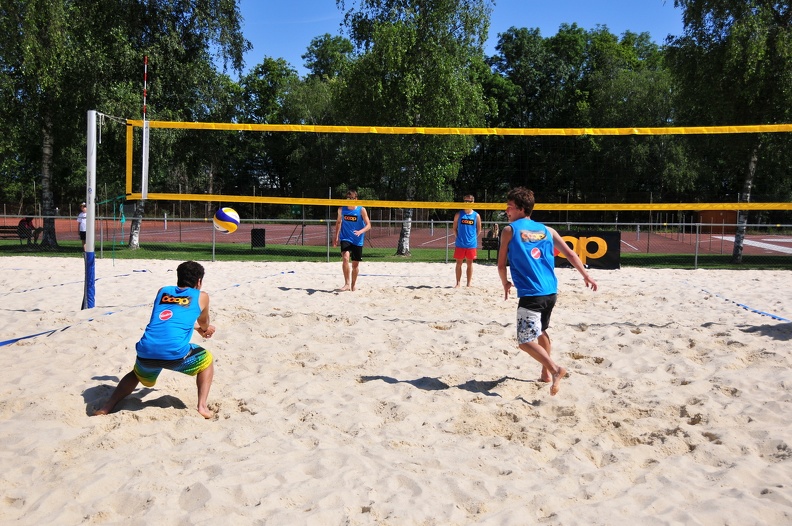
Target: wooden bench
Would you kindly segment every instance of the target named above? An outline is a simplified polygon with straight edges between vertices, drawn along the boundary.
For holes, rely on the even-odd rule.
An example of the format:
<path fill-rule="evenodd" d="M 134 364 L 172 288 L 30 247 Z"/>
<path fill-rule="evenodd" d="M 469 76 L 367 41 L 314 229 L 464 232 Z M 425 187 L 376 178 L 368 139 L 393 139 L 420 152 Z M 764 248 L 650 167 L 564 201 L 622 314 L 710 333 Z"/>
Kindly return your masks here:
<path fill-rule="evenodd" d="M 21 246 L 23 238 L 19 234 L 19 226 L 8 226 L 0 226 L 0 238 L 5 239 L 19 239 Z"/>
<path fill-rule="evenodd" d="M 482 250 L 487 250 L 488 254 L 486 259 L 490 260 L 490 251 L 496 251 L 496 260 L 499 248 L 499 238 L 494 238 L 496 237 L 490 238 L 485 237 L 481 239 L 482 245 Z"/>

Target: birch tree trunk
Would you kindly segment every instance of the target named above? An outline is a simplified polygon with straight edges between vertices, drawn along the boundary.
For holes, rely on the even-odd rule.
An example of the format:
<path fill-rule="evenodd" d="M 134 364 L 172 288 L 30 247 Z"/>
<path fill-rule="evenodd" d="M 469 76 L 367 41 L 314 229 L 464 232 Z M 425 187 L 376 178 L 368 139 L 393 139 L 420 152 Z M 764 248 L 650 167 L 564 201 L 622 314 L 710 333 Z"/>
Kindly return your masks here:
<path fill-rule="evenodd" d="M 731 262 L 735 264 L 742 264 L 744 240 L 746 231 L 746 226 L 748 219 L 748 210 L 739 210 L 737 221 L 738 225 L 736 230 L 732 258 Z M 740 202 L 750 202 L 751 196 L 752 185 L 758 161 L 758 152 L 760 145 L 756 144 L 752 149 L 750 159 L 748 165 L 742 193 L 740 197 Z"/>
<path fill-rule="evenodd" d="M 131 221 L 130 230 L 128 248 L 134 250 L 139 249 L 140 247 L 139 241 L 145 205 L 145 201 L 142 200 L 137 202 L 132 222 Z"/>
<path fill-rule="evenodd" d="M 396 255 L 408 257 L 411 256 L 410 249 L 410 238 L 412 217 L 413 209 L 405 209 L 397 250 Z"/>
<path fill-rule="evenodd" d="M 55 215 L 53 195 L 52 194 L 52 181 L 53 137 L 51 119 L 45 115 L 42 130 L 42 154 L 41 177 L 41 185 L 42 215 L 44 216 L 42 238 L 40 244 L 41 248 L 49 248 L 54 249 L 58 247 L 55 228 L 55 221 L 53 217 Z"/>

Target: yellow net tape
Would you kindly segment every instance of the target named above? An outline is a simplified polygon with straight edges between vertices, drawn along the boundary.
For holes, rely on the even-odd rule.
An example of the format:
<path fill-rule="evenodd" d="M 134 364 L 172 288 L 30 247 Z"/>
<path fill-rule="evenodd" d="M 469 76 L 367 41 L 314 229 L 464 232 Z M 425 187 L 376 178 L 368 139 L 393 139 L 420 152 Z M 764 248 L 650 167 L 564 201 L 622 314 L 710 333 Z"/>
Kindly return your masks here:
<path fill-rule="evenodd" d="M 475 135 L 526 136 L 575 136 L 594 135 L 599 136 L 764 133 L 792 132 L 792 124 L 724 126 L 598 128 L 452 128 L 418 127 L 356 126 L 214 123 L 163 121 L 147 121 L 150 128 L 196 129 L 228 131 L 381 134 Z M 604 203 L 600 204 L 537 204 L 535 210 L 564 211 L 645 211 L 718 210 L 792 210 L 792 203 L 645 203 L 637 204 Z M 342 206 L 349 203 L 344 199 L 295 198 L 276 197 L 157 193 L 148 193 L 149 200 L 196 201 L 226 203 L 259 203 L 293 205 Z M 369 207 L 398 208 L 458 209 L 464 208 L 463 203 L 441 202 L 358 200 L 357 204 Z M 141 200 L 143 195 L 132 192 L 131 132 L 133 127 L 143 127 L 143 120 L 127 120 L 127 146 L 126 191 L 128 200 Z M 476 210 L 503 210 L 505 205 L 501 203 L 475 203 Z"/>
<path fill-rule="evenodd" d="M 725 126 L 657 127 L 603 128 L 459 128 L 413 127 L 363 126 L 260 124 L 214 123 L 164 121 L 148 121 L 149 128 L 200 129 L 224 131 L 291 132 L 322 133 L 379 134 L 471 135 L 534 136 L 572 136 L 595 135 L 609 136 L 630 135 L 725 134 L 746 133 L 773 133 L 792 132 L 792 124 Z M 143 120 L 127 120 L 128 125 L 142 127 Z"/>
<path fill-rule="evenodd" d="M 612 203 L 582 204 L 560 204 L 540 203 L 535 206 L 535 210 L 560 211 L 658 211 L 703 210 L 792 210 L 792 203 L 648 203 L 634 204 Z M 187 201 L 226 203 L 245 203 L 323 206 L 347 206 L 351 201 L 344 199 L 298 198 L 204 194 L 148 193 L 148 200 Z M 367 207 L 398 208 L 448 209 L 466 209 L 466 203 L 456 202 L 432 202 L 369 200 L 356 200 L 354 204 Z M 475 210 L 505 210 L 505 203 L 472 203 Z M 140 200 L 143 196 L 139 193 L 131 193 L 126 196 L 127 200 Z"/>

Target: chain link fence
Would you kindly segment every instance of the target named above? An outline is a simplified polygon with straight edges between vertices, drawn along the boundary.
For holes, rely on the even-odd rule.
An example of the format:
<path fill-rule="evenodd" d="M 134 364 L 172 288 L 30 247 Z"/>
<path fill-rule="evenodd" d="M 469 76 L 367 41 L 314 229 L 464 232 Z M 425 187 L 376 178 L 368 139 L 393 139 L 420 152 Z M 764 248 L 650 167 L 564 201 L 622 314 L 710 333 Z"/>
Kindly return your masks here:
<path fill-rule="evenodd" d="M 120 220 L 116 217 L 98 217 L 95 224 L 95 253 L 97 258 L 198 260 L 333 261 L 340 259 L 339 249 L 333 246 L 335 221 L 276 219 L 243 221 L 233 234 L 223 234 L 215 230 L 210 218 L 157 218 L 143 218 L 140 224 L 139 249 L 129 248 L 132 219 Z M 609 246 L 608 250 L 617 250 L 620 266 L 691 268 L 792 268 L 792 224 L 746 224 L 741 264 L 732 263 L 735 238 L 739 226 L 734 223 L 704 223 L 686 222 L 607 223 L 546 223 L 565 235 L 585 230 L 591 239 L 593 232 L 617 232 L 619 248 Z M 453 226 L 449 221 L 425 220 L 406 221 L 373 219 L 372 228 L 365 236 L 364 261 L 401 261 L 448 262 L 453 260 L 454 241 Z M 23 216 L 8 215 L 0 217 L 0 255 L 81 256 L 82 246 L 75 218 L 53 217 L 33 217 L 34 228 L 54 228 L 56 244 L 42 245 L 43 234 L 36 239 L 19 236 L 18 225 Z M 497 223 L 501 228 L 507 224 L 484 221 L 478 256 L 478 264 L 496 264 L 498 248 L 491 231 Z M 410 230 L 408 255 L 395 254 L 405 226 Z M 594 250 L 581 246 L 575 249 L 589 264 Z"/>

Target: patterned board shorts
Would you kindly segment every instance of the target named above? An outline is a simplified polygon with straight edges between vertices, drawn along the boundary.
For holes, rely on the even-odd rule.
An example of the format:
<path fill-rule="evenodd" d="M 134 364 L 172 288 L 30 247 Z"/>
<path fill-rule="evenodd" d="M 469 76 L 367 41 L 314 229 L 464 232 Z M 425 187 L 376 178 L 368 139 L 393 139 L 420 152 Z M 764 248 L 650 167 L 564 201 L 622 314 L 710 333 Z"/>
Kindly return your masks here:
<path fill-rule="evenodd" d="M 183 373 L 191 376 L 195 376 L 210 366 L 214 358 L 209 351 L 195 344 L 191 344 L 192 347 L 190 351 L 184 358 L 176 360 L 161 360 L 141 358 L 137 358 L 134 368 L 134 372 L 139 381 L 146 387 L 150 387 L 154 386 L 161 371 L 165 369 Z"/>
<path fill-rule="evenodd" d="M 550 316 L 558 296 L 554 295 L 531 297 L 521 297 L 517 311 L 517 336 L 518 344 L 528 343 L 537 340 L 544 330 L 549 327 Z"/>

